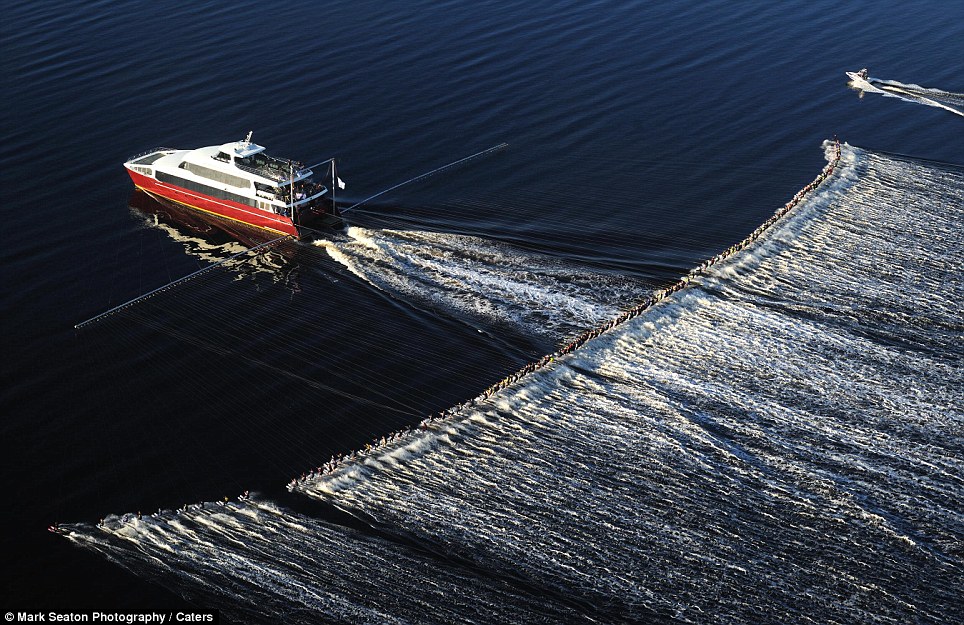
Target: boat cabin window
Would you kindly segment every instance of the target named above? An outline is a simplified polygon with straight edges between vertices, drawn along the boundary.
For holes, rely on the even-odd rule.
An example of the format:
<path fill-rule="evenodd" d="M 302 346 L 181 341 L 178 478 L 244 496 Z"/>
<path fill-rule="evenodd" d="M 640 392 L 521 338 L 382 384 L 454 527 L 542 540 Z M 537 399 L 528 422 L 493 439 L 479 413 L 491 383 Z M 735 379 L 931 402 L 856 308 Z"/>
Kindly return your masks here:
<path fill-rule="evenodd" d="M 179 167 L 202 177 L 222 183 L 231 185 L 237 187 L 250 189 L 250 181 L 242 177 L 219 171 L 190 162 L 184 161 L 179 166 Z"/>
<path fill-rule="evenodd" d="M 230 156 L 226 153 L 220 150 L 213 158 L 216 160 L 224 162 L 230 162 Z"/>
<path fill-rule="evenodd" d="M 274 194 L 278 192 L 277 188 L 271 185 L 255 181 L 254 183 L 256 190 Z"/>

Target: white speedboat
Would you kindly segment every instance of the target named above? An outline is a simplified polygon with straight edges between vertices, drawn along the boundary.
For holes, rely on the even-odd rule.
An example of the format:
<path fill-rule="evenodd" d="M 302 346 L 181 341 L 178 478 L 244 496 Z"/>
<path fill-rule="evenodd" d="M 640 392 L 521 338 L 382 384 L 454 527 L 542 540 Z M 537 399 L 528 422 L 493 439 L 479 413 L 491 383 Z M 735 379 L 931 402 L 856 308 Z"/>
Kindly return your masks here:
<path fill-rule="evenodd" d="M 847 76 L 851 79 L 851 86 L 860 89 L 864 91 L 877 90 L 870 82 L 870 79 L 866 69 L 856 72 L 845 72 Z"/>

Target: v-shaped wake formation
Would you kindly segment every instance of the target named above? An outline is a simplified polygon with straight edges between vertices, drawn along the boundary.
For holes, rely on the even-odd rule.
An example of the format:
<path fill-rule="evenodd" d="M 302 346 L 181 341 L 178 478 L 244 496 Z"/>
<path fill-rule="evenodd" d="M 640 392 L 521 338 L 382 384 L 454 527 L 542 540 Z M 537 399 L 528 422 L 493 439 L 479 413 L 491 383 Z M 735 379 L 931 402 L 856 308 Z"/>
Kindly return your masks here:
<path fill-rule="evenodd" d="M 324 247 L 333 259 L 367 282 L 395 297 L 432 309 L 557 342 L 572 338 L 588 326 L 593 327 L 616 315 L 627 300 L 638 299 L 645 288 L 639 280 L 598 272 L 557 259 L 471 236 L 419 231 L 380 230 L 351 227 L 345 238 L 319 240 L 316 244 Z"/>
<path fill-rule="evenodd" d="M 304 517 L 262 502 L 209 506 L 150 519 L 108 518 L 101 527 L 69 526 L 71 539 L 139 572 L 203 598 L 246 620 L 267 621 L 284 605 L 293 621 L 573 621 L 763 622 L 778 618 L 848 623 L 949 622 L 964 608 L 958 591 L 964 584 L 964 373 L 959 302 L 964 298 L 960 272 L 964 247 L 964 170 L 845 147 L 834 175 L 750 245 L 693 276 L 687 287 L 442 420 L 432 421 L 294 485 L 297 492 L 326 501 L 378 526 L 377 538 Z"/>
<path fill-rule="evenodd" d="M 870 88 L 858 87 L 864 91 L 880 93 L 885 96 L 898 98 L 904 101 L 943 109 L 960 116 L 964 116 L 964 94 L 951 92 L 939 89 L 923 87 L 915 84 L 906 84 L 901 82 L 867 77 Z"/>

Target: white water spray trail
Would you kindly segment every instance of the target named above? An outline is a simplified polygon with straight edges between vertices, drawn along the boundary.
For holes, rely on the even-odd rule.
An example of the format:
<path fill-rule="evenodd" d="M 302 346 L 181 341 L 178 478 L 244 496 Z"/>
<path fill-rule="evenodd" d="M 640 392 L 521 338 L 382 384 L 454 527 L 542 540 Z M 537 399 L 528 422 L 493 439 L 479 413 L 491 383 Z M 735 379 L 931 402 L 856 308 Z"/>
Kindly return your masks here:
<path fill-rule="evenodd" d="M 95 527 L 81 524 L 61 527 L 71 541 L 100 553 L 120 565 L 165 585 L 204 605 L 220 607 L 234 621 L 246 623 L 365 623 L 548 622 L 582 622 L 582 618 L 570 608 L 541 598 L 520 595 L 510 585 L 417 552 L 393 542 L 297 514 L 266 501 L 252 500 L 241 502 L 199 504 L 177 512 L 166 511 L 140 518 L 136 515 L 110 516 Z"/>
<path fill-rule="evenodd" d="M 959 589 L 964 586 L 964 336 L 959 303 L 964 297 L 964 169 L 879 155 L 846 146 L 834 175 L 747 247 L 692 275 L 688 286 L 482 398 L 292 487 L 378 524 L 394 541 L 319 521 L 258 501 L 201 506 L 149 517 L 108 517 L 101 526 L 63 526 L 68 538 L 206 605 L 220 606 L 241 622 L 653 622 L 712 622 L 947 623 L 964 611 Z M 399 253 L 400 241 L 413 233 L 380 233 L 371 239 L 379 253 Z"/>
<path fill-rule="evenodd" d="M 907 84 L 896 81 L 871 78 L 870 83 L 875 88 L 873 92 L 881 93 L 887 97 L 894 97 L 909 102 L 940 108 L 960 116 L 964 116 L 964 94 L 929 88 L 914 84 Z"/>
<path fill-rule="evenodd" d="M 509 245 L 470 236 L 418 231 L 376 230 L 352 227 L 345 239 L 321 240 L 316 243 L 324 247 L 332 258 L 369 283 L 394 296 L 460 317 L 467 317 L 499 327 L 506 327 L 530 336 L 541 336 L 561 343 L 615 316 L 628 302 L 640 299 L 647 290 L 638 280 L 590 270 L 561 260 L 515 248 Z"/>
<path fill-rule="evenodd" d="M 864 623 L 947 623 L 964 609 L 959 591 L 964 584 L 964 388 L 961 266 L 964 261 L 964 171 L 883 156 L 847 146 L 835 176 L 753 245 L 696 278 L 692 286 L 448 420 L 432 423 L 294 488 L 496 571 L 511 570 L 536 584 L 580 599 L 614 620 L 660 614 L 685 622 L 768 622 L 766 615 L 787 614 L 797 621 Z"/>

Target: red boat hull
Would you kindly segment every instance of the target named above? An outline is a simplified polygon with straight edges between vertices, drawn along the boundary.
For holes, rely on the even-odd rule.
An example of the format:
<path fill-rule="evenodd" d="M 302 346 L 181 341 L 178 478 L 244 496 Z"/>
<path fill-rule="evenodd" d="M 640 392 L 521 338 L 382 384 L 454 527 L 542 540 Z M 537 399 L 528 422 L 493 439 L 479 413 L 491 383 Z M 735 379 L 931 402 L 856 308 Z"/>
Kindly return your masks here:
<path fill-rule="evenodd" d="M 132 179 L 134 185 L 148 192 L 179 203 L 200 211 L 212 214 L 277 233 L 298 236 L 297 228 L 289 218 L 225 199 L 217 199 L 195 191 L 191 191 L 157 180 L 134 171 L 128 168 L 127 170 Z"/>

